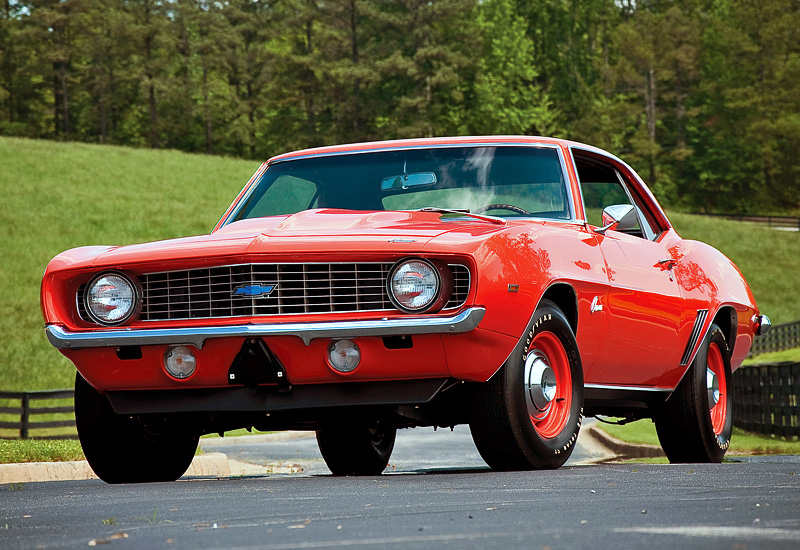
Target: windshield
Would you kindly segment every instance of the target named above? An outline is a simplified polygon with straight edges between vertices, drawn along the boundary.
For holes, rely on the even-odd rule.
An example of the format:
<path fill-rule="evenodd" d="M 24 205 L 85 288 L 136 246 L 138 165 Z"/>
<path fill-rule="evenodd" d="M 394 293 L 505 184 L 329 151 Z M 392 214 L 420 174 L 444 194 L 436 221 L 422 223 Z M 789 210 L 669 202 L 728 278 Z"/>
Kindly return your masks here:
<path fill-rule="evenodd" d="M 565 183 L 557 150 L 551 147 L 445 147 L 382 151 L 311 157 L 279 162 L 270 166 L 234 216 L 233 221 L 258 217 L 292 214 L 312 208 L 329 208 L 370 211 L 391 210 L 413 210 L 429 207 L 508 217 L 532 217 L 570 220 L 571 216 Z"/>

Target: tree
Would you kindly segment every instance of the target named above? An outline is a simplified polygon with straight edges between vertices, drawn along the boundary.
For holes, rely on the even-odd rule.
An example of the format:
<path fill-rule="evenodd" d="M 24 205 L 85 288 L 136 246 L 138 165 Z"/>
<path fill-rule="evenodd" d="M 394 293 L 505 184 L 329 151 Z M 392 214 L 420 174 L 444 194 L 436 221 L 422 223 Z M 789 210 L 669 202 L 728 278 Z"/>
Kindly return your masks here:
<path fill-rule="evenodd" d="M 477 21 L 483 43 L 474 89 L 474 105 L 469 111 L 466 134 L 525 134 L 552 135 L 558 133 L 560 112 L 554 108 L 548 96 L 536 83 L 537 72 L 533 64 L 534 57 L 533 44 L 527 34 L 525 21 L 516 14 L 514 0 L 491 0 L 478 5 Z"/>

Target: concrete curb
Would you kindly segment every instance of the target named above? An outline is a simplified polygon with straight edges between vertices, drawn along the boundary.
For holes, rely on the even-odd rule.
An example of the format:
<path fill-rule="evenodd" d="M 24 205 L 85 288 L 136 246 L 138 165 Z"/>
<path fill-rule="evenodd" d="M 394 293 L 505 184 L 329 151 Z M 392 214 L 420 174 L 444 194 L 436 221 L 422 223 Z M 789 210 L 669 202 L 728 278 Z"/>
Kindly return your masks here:
<path fill-rule="evenodd" d="M 604 431 L 595 424 L 587 429 L 587 435 L 600 445 L 607 449 L 618 459 L 653 458 L 666 456 L 660 446 L 641 444 L 633 444 L 615 438 Z"/>
<path fill-rule="evenodd" d="M 0 465 L 0 484 L 26 483 L 35 482 L 98 479 L 86 461 L 70 461 L 68 462 L 42 462 L 7 464 Z M 207 453 L 195 457 L 184 476 L 197 476 L 226 477 L 231 475 L 227 457 L 224 453 Z"/>
<path fill-rule="evenodd" d="M 86 461 L 71 461 L 69 462 L 42 462 L 7 464 L 0 464 L 0 484 L 98 479 Z M 230 459 L 222 452 L 207 452 L 194 458 L 190 467 L 183 477 L 222 477 L 301 473 L 303 469 L 302 465 L 284 462 L 268 465 L 257 465 Z M 606 433 L 595 424 L 585 425 L 580 433 L 581 444 L 595 456 L 584 463 L 588 464 L 623 459 L 661 457 L 665 456 L 659 446 L 631 444 L 615 438 Z M 230 444 L 231 440 L 244 442 L 249 438 L 275 439 L 280 440 L 304 437 L 313 437 L 303 433 L 286 432 L 287 433 L 246 436 L 239 438 L 225 438 L 225 443 Z M 206 440 L 206 447 L 213 447 L 217 440 Z"/>

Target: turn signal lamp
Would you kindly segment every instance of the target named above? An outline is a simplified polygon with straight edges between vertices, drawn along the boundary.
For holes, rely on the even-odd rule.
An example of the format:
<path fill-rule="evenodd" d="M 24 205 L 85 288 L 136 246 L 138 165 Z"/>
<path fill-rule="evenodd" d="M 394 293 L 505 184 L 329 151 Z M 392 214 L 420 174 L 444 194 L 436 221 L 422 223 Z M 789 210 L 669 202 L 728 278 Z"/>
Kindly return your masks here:
<path fill-rule="evenodd" d="M 191 376 L 196 371 L 196 359 L 191 349 L 186 346 L 171 346 L 165 354 L 163 362 L 165 368 L 169 375 L 177 379 L 185 379 Z"/>
<path fill-rule="evenodd" d="M 332 342 L 328 350 L 328 360 L 331 367 L 335 370 L 341 373 L 348 373 L 354 370 L 360 362 L 361 356 L 359 347 L 353 341 L 344 339 Z"/>

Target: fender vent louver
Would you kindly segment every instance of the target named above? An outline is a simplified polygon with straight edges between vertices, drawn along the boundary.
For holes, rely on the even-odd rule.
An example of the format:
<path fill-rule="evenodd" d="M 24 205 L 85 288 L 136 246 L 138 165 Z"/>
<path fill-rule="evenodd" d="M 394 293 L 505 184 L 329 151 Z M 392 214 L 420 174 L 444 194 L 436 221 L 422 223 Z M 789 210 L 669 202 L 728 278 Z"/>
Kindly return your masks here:
<path fill-rule="evenodd" d="M 709 311 L 704 309 L 697 311 L 697 316 L 688 342 L 681 360 L 681 366 L 687 366 L 692 357 L 692 353 L 698 340 L 701 336 L 703 327 L 708 316 Z"/>

